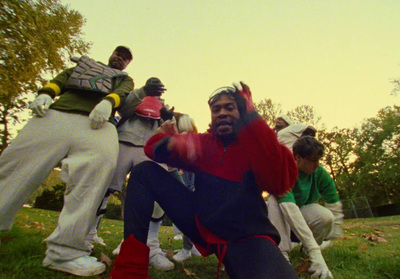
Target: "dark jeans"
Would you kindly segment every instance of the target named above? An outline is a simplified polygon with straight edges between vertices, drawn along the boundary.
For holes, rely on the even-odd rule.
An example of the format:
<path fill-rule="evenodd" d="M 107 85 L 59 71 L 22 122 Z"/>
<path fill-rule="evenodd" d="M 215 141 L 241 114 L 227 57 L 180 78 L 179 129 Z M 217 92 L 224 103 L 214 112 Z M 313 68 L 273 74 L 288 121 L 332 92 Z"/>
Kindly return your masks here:
<path fill-rule="evenodd" d="M 164 169 L 154 162 L 146 161 L 135 166 L 130 174 L 125 201 L 124 224 L 124 234 L 126 238 L 133 234 L 141 243 L 146 243 L 149 224 L 153 210 L 154 200 L 163 208 L 166 214 L 176 226 L 180 229 L 182 233 L 190 238 L 192 242 L 206 247 L 207 245 L 200 235 L 195 222 L 194 208 L 196 191 L 192 192 L 188 191 L 185 186 Z M 227 244 L 227 250 L 223 261 L 227 274 L 234 279 L 256 279 L 279 278 L 298 278 L 295 272 L 282 255 L 277 247 L 270 241 L 264 238 L 253 238 Z M 217 254 L 218 249 L 217 245 L 211 245 L 213 252 Z"/>

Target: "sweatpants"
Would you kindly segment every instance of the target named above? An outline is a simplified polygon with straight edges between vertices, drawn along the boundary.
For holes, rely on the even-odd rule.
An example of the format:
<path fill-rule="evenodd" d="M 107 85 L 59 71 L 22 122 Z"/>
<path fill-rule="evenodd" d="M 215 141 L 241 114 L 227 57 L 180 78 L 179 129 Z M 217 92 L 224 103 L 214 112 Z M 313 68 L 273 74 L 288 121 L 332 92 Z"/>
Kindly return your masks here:
<path fill-rule="evenodd" d="M 154 205 L 154 201 L 157 201 L 171 220 L 179 229 L 183 234 L 188 236 L 194 243 L 207 248 L 207 244 L 201 236 L 197 228 L 195 218 L 194 198 L 195 192 L 188 191 L 187 188 L 156 163 L 148 161 L 140 164 L 133 168 L 128 183 L 128 187 L 125 201 L 124 222 L 124 234 L 125 238 L 129 237 L 132 233 L 141 243 L 146 243 L 148 228 Z M 277 248 L 269 239 L 256 237 L 226 244 L 226 253 L 223 260 L 227 274 L 234 279 L 256 279 L 279 278 L 298 278 L 295 272 Z M 219 249 L 218 245 L 210 245 L 213 252 L 217 255 Z"/>
<path fill-rule="evenodd" d="M 25 126 L 0 157 L 0 230 L 7 230 L 11 228 L 17 212 L 20 208 L 47 177 L 53 169 L 61 163 L 61 178 L 66 184 L 66 190 L 64 194 L 64 206 L 60 214 L 57 227 L 46 240 L 47 248 L 46 254 L 51 260 L 67 261 L 90 254 L 90 248 L 84 240 L 95 218 L 95 214 L 106 191 L 116 167 L 118 152 L 118 140 L 115 126 L 107 122 L 101 129 L 95 130 L 90 127 L 90 121 L 87 116 L 71 113 L 67 113 L 49 109 L 44 117 L 33 117 Z"/>
<path fill-rule="evenodd" d="M 331 211 L 325 207 L 315 203 L 314 203 L 300 207 L 300 211 L 305 221 L 312 232 L 314 238 L 318 245 L 321 245 L 325 238 L 331 233 L 333 226 L 334 217 Z M 270 196 L 268 200 L 268 210 L 269 218 L 278 231 L 281 237 L 281 241 L 279 245 L 280 250 L 287 253 L 292 250 L 291 239 L 291 229 L 289 223 L 285 219 L 284 215 L 280 209 L 279 204 L 277 200 L 274 196 Z"/>

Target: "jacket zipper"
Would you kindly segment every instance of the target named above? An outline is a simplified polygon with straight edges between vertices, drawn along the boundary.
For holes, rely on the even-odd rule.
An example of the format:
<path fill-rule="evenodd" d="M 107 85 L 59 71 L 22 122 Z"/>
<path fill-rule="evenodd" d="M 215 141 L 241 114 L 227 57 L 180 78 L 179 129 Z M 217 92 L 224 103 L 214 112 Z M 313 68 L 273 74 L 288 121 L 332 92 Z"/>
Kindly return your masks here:
<path fill-rule="evenodd" d="M 223 153 L 220 163 L 220 165 L 221 167 L 224 159 L 226 148 L 227 147 L 224 147 Z"/>

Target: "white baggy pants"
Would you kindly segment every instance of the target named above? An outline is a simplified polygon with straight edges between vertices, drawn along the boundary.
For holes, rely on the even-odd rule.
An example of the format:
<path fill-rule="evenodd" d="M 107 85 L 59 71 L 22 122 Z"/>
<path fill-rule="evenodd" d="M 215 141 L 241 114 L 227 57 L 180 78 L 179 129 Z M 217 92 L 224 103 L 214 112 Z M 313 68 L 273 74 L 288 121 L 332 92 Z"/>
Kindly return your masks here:
<path fill-rule="evenodd" d="M 33 117 L 20 132 L 8 148 L 6 148 L 0 158 L 0 230 L 10 230 L 17 212 L 54 168 L 61 162 L 61 177 L 66 184 L 66 190 L 64 194 L 64 206 L 60 214 L 57 227 L 46 240 L 47 246 L 46 255 L 53 260 L 66 261 L 87 255 L 91 252 L 84 240 L 95 218 L 95 214 L 106 191 L 115 170 L 118 154 L 118 139 L 115 126 L 107 122 L 101 129 L 95 130 L 90 127 L 90 121 L 88 117 L 80 114 L 67 113 L 49 109 L 45 117 Z"/>
<path fill-rule="evenodd" d="M 317 244 L 321 245 L 324 240 L 331 232 L 333 228 L 333 224 L 334 216 L 330 210 L 316 203 L 312 203 L 301 207 L 300 212 L 308 226 L 305 230 L 311 230 L 313 236 Z M 287 219 L 292 216 L 286 216 L 282 211 L 276 198 L 272 194 L 269 198 L 267 203 L 268 207 L 268 216 L 271 222 L 277 229 L 281 237 L 279 247 L 282 252 L 289 252 L 292 250 L 290 234 L 291 234 L 291 228 Z M 297 230 L 301 232 L 305 231 L 300 227 L 302 223 L 297 220 L 292 220 L 292 223 L 298 226 Z M 305 237 L 308 235 L 304 232 L 300 237 Z"/>

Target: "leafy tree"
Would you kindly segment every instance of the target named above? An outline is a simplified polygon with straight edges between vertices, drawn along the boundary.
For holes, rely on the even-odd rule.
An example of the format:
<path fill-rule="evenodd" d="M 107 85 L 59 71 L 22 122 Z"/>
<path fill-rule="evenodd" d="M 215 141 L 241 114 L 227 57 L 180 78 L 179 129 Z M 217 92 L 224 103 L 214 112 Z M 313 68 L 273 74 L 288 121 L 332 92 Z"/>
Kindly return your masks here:
<path fill-rule="evenodd" d="M 321 124 L 321 117 L 316 115 L 315 111 L 313 107 L 308 105 L 301 105 L 288 112 L 287 115 L 292 119 L 293 123 L 302 123 L 306 124 L 311 125 L 317 129 L 317 130 L 321 130 L 325 129 L 324 124 Z"/>
<path fill-rule="evenodd" d="M 264 99 L 258 103 L 254 103 L 255 107 L 258 112 L 266 121 L 270 127 L 274 127 L 275 125 L 276 118 L 282 113 L 281 104 L 274 104 L 271 99 Z"/>
<path fill-rule="evenodd" d="M 400 202 L 400 127 L 400 106 L 385 107 L 379 111 L 377 117 L 368 119 L 362 126 L 361 129 L 356 131 L 357 143 L 354 152 L 357 158 L 350 167 L 354 167 L 353 178 L 357 186 L 354 190 L 354 195 L 368 195 L 375 205 Z"/>
<path fill-rule="evenodd" d="M 315 111 L 313 107 L 308 105 L 301 105 L 286 113 L 286 115 L 290 117 L 294 123 L 301 123 L 308 124 L 313 126 L 317 129 L 324 129 L 325 125 L 321 121 L 321 117 L 316 115 Z M 273 103 L 271 99 L 266 99 L 254 104 L 256 108 L 259 113 L 267 122 L 270 127 L 274 127 L 275 125 L 276 118 L 283 113 L 281 104 Z"/>
<path fill-rule="evenodd" d="M 19 122 L 17 113 L 27 107 L 27 96 L 37 90 L 45 81 L 46 76 L 53 75 L 66 67 L 68 57 L 75 52 L 82 54 L 88 51 L 90 44 L 83 41 L 81 29 L 85 23 L 83 16 L 74 10 L 69 10 L 67 6 L 61 5 L 59 0 L 5 0 L 0 3 L 0 133 L 0 152 L 7 146 L 10 140 L 9 126 Z"/>
<path fill-rule="evenodd" d="M 391 81 L 394 83 L 394 88 L 393 88 L 391 93 L 392 95 L 396 95 L 397 97 L 397 95 L 400 91 L 400 79 L 395 79 Z"/>
<path fill-rule="evenodd" d="M 355 159 L 355 155 L 353 151 L 357 144 L 354 133 L 354 130 L 346 128 L 338 129 L 336 126 L 332 131 L 328 132 L 324 130 L 318 132 L 317 135 L 318 140 L 323 144 L 325 148 L 324 157 L 325 164 L 330 171 L 334 179 L 339 175 L 344 174 L 349 174 L 353 171 L 350 167 L 350 165 Z"/>
<path fill-rule="evenodd" d="M 355 161 L 356 157 L 354 150 L 357 145 L 357 142 L 355 134 L 355 130 L 346 128 L 340 129 L 336 127 L 329 132 L 325 130 L 318 131 L 317 136 L 318 140 L 324 145 L 325 149 L 324 156 L 321 163 L 330 173 L 334 180 L 341 198 L 352 198 L 353 189 L 356 187 L 352 174 L 354 171 L 354 166 L 351 164 Z"/>

